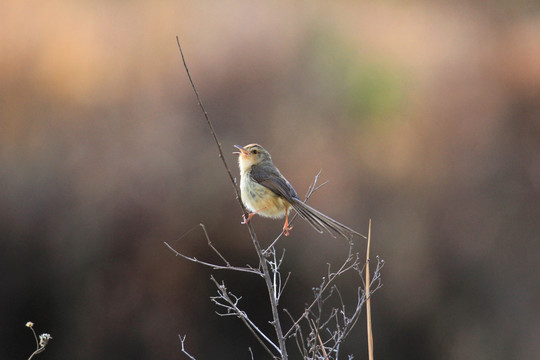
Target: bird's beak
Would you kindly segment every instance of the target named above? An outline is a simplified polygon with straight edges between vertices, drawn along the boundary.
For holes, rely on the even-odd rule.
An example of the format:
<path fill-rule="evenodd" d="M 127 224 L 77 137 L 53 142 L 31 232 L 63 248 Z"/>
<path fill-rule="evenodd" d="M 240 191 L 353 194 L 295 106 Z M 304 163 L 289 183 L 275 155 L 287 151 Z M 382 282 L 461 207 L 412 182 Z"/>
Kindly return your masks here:
<path fill-rule="evenodd" d="M 233 152 L 233 154 L 240 155 L 246 155 L 248 154 L 247 150 L 245 150 L 242 146 L 238 145 L 235 145 L 233 146 L 240 150 L 240 152 Z"/>

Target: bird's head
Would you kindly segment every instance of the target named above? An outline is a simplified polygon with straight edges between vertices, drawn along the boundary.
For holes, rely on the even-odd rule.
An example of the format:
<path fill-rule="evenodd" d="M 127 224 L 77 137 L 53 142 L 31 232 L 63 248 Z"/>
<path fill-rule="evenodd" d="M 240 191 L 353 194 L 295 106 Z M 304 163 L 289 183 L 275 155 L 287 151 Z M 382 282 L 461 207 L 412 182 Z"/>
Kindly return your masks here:
<path fill-rule="evenodd" d="M 248 170 L 253 166 L 265 161 L 271 161 L 271 157 L 268 151 L 267 151 L 261 146 L 257 144 L 250 144 L 243 147 L 238 145 L 233 145 L 240 151 L 233 153 L 239 155 L 239 164 L 241 172 L 244 172 Z"/>

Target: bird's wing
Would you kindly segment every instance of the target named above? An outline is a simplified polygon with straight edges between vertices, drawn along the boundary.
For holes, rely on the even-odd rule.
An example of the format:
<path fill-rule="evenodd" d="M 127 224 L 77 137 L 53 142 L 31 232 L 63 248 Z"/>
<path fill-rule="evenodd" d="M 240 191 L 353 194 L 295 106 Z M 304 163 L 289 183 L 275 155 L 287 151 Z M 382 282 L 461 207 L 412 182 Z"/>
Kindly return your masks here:
<path fill-rule="evenodd" d="M 289 201 L 293 199 L 298 199 L 298 195 L 292 186 L 276 169 L 272 169 L 267 166 L 263 167 L 259 165 L 255 165 L 251 167 L 250 175 L 252 180 L 265 187 L 269 189 L 278 195 L 283 197 Z"/>

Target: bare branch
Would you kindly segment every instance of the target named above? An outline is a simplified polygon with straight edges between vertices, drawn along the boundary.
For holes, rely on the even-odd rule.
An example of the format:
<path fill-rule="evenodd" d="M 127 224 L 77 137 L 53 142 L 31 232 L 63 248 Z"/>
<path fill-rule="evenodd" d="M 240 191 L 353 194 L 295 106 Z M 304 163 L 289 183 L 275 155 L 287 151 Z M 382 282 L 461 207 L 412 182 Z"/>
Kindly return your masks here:
<path fill-rule="evenodd" d="M 281 296 L 283 292 L 285 287 L 287 284 L 291 274 L 291 272 L 290 271 L 287 275 L 287 276 L 284 283 L 283 284 L 280 290 L 279 289 L 277 300 L 278 298 L 278 301 Z"/>
<path fill-rule="evenodd" d="M 230 266 L 229 262 L 225 259 L 222 255 L 213 245 L 211 241 L 204 225 L 205 224 L 200 223 L 199 226 L 203 227 L 202 228 L 208 243 L 208 244 L 224 262 L 227 266 Z"/>
<path fill-rule="evenodd" d="M 299 317 L 285 334 L 285 338 L 289 336 L 300 322 L 308 315 L 310 310 L 317 304 L 320 299 L 322 295 L 334 281 L 338 277 L 344 273 L 358 266 L 359 263 L 358 254 L 356 254 L 356 257 L 352 256 L 352 244 L 350 244 L 349 254 L 347 258 L 339 269 L 335 272 L 331 272 L 329 268 L 328 273 L 328 277 L 323 279 L 323 281 L 318 289 L 318 294 L 313 301 L 309 306 L 305 308 L 304 313 Z"/>
<path fill-rule="evenodd" d="M 178 335 L 181 342 L 181 350 L 188 358 L 192 360 L 196 360 L 196 358 L 195 358 L 191 355 L 185 350 L 185 343 L 186 335 L 183 336 L 183 337 L 180 335 Z"/>
<path fill-rule="evenodd" d="M 229 264 L 225 266 L 206 262 L 198 259 L 194 257 L 190 257 L 181 253 L 177 251 L 170 245 L 166 241 L 164 243 L 170 250 L 174 252 L 176 256 L 179 256 L 187 260 L 218 270 L 228 270 L 244 272 L 256 274 L 262 276 L 264 275 L 258 270 L 250 267 L 240 267 L 232 266 Z"/>
<path fill-rule="evenodd" d="M 202 111 L 206 120 L 208 126 L 211 134 L 213 137 L 218 149 L 219 155 L 233 185 L 234 186 L 237 198 L 244 213 L 247 213 L 240 199 L 240 193 L 237 187 L 231 172 L 227 164 L 222 151 L 221 144 L 219 141 L 216 133 L 205 109 L 200 98 L 198 91 L 193 81 L 182 50 L 178 36 L 176 36 L 177 43 L 185 70 L 193 90 L 197 98 L 198 104 Z"/>
<path fill-rule="evenodd" d="M 283 262 L 284 257 L 285 253 L 285 249 L 284 248 L 282 254 L 278 261 L 276 254 L 276 248 L 272 247 L 267 255 L 272 257 L 272 260 L 266 260 L 270 266 L 270 270 L 272 274 L 274 295 L 277 305 L 279 302 L 279 300 L 287 283 L 291 273 L 289 272 L 284 282 L 282 282 L 282 277 L 279 271 L 280 267 Z"/>
<path fill-rule="evenodd" d="M 333 272 L 330 266 L 320 286 L 314 289 L 314 303 L 305 308 L 304 314 L 297 320 L 304 320 L 310 331 L 305 338 L 306 344 L 302 335 L 302 327 L 299 321 L 295 322 L 290 313 L 286 312 L 294 323 L 292 332 L 288 337 L 294 336 L 300 353 L 304 355 L 304 359 L 338 359 L 340 346 L 348 336 L 359 320 L 362 308 L 366 301 L 366 293 L 364 289 L 364 269 L 361 265 L 358 254 L 350 253 L 347 259 L 339 270 Z M 338 287 L 334 284 L 328 287 L 328 281 L 335 276 L 341 276 L 345 272 L 355 270 L 361 285 L 357 289 L 356 303 L 349 315 L 342 295 Z M 377 257 L 377 265 L 370 284 L 371 294 L 382 286 L 380 280 L 380 271 L 385 263 Z M 323 308 L 331 301 L 337 301 L 337 305 L 330 308 L 329 315 L 323 317 Z M 323 328 L 328 337 L 324 341 Z"/>
<path fill-rule="evenodd" d="M 223 283 L 219 284 L 215 278 L 211 275 L 211 280 L 216 284 L 218 291 L 218 296 L 210 298 L 217 305 L 226 309 L 228 313 L 216 313 L 221 316 L 227 316 L 234 315 L 241 319 L 254 336 L 268 353 L 273 357 L 275 357 L 274 353 L 267 347 L 263 339 L 272 346 L 280 353 L 280 348 L 269 339 L 249 318 L 247 314 L 238 307 L 238 303 L 241 298 L 234 295 L 229 292 Z"/>

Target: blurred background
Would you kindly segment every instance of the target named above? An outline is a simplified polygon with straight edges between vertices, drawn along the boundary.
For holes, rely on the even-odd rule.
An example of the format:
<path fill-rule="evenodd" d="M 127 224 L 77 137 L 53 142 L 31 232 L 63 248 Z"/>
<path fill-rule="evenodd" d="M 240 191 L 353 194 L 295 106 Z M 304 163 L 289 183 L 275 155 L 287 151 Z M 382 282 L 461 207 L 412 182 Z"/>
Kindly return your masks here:
<path fill-rule="evenodd" d="M 232 145 L 258 142 L 270 151 L 276 164 L 303 197 L 318 171 L 328 184 L 312 195 L 311 205 L 365 234 L 372 218 L 372 254 L 384 258 L 383 287 L 372 298 L 375 356 L 388 359 L 533 359 L 540 353 L 540 233 L 540 4 L 536 1 L 411 1 L 276 2 L 214 1 L 4 1 L 0 5 L 0 333 L 0 359 L 26 359 L 34 349 L 34 339 L 24 323 L 32 320 L 38 333 L 49 332 L 54 337 L 40 359 L 183 359 L 177 334 L 187 334 L 186 348 L 198 359 L 249 359 L 249 346 L 259 358 L 268 358 L 238 319 L 217 317 L 209 297 L 216 294 L 210 273 L 243 298 L 241 304 L 264 329 L 270 316 L 262 281 L 254 276 L 213 271 L 176 257 L 162 242 L 166 241 L 185 254 L 209 261 L 219 261 L 207 245 L 198 223 L 204 223 L 215 246 L 234 264 L 258 264 L 234 194 L 182 66 L 175 38 L 179 35 L 193 77 L 217 133 L 234 176 L 238 176 Z M 300 220 L 289 238 L 279 241 L 278 249 L 287 248 L 284 270 L 293 272 L 282 304 L 297 315 L 312 296 L 311 287 L 319 283 L 329 261 L 337 265 L 346 254 L 347 243 L 317 233 Z M 358 358 L 367 357 L 364 316 L 342 351 Z M 269 244 L 279 233 L 283 222 L 254 217 L 253 223 L 262 243 Z M 344 284 L 344 294 L 354 293 L 353 285 Z M 358 251 L 364 253 L 364 242 L 358 239 Z"/>

